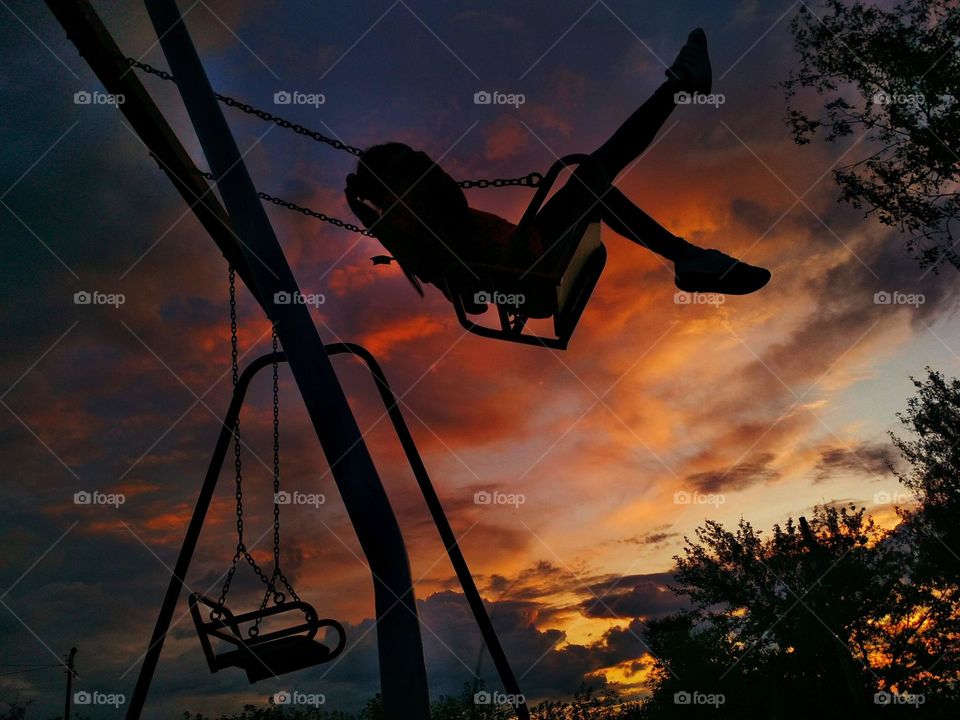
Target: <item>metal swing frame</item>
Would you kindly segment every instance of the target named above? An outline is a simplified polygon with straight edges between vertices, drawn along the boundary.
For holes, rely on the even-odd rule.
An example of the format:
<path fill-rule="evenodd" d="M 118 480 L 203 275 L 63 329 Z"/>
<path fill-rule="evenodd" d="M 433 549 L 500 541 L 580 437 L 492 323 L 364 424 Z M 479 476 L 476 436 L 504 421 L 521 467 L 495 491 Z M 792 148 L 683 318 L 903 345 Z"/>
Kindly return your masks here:
<path fill-rule="evenodd" d="M 357 357 L 364 363 L 373 379 L 390 421 L 433 519 L 469 606 L 504 686 L 511 694 L 522 695 L 519 686 L 462 552 L 455 534 L 448 520 L 396 398 L 379 363 L 367 349 L 355 343 L 333 343 L 325 346 L 326 355 L 331 356 L 347 354 Z M 196 543 L 233 437 L 233 429 L 238 419 L 250 384 L 259 371 L 276 363 L 287 362 L 286 352 L 266 353 L 252 361 L 239 376 L 214 449 L 181 553 L 192 553 Z M 530 718 L 525 702 L 516 709 L 521 718 Z M 238 621 L 243 617 L 254 618 L 257 613 L 252 612 L 233 618 Z M 178 578 L 174 576 L 171 580 L 171 593 Z M 239 628 L 231 628 L 235 635 L 239 636 Z M 211 656 L 203 647 L 209 663 Z M 216 663 L 215 653 L 211 671 Z M 179 597 L 180 592 L 177 588 L 175 597 Z"/>
<path fill-rule="evenodd" d="M 386 720 L 429 720 L 430 708 L 419 621 L 408 558 L 399 526 L 344 392 L 306 305 L 274 303 L 273 297 L 298 295 L 299 288 L 268 218 L 176 4 L 175 0 L 145 0 L 147 9 L 204 154 L 216 178 L 222 206 L 129 64 L 88 0 L 44 0 L 107 91 L 125 98 L 119 109 L 277 329 L 278 336 L 312 424 L 327 458 L 336 458 L 330 469 L 372 574 L 376 613 L 380 684 Z M 215 478 L 204 482 L 171 577 L 126 711 L 127 720 L 140 719 L 215 487 Z M 461 582 L 470 575 L 431 485 L 423 492 Z M 521 694 L 501 649 L 480 626 L 508 694 Z M 419 483 L 427 475 L 418 455 L 410 460 Z M 478 593 L 466 593 L 475 615 L 484 608 Z M 526 704 L 515 708 L 521 720 L 530 718 Z M 403 432 L 400 443 L 415 450 L 408 431 Z M 229 442 L 229 432 L 219 438 L 216 453 Z M 394 402 L 391 415 L 399 412 Z"/>

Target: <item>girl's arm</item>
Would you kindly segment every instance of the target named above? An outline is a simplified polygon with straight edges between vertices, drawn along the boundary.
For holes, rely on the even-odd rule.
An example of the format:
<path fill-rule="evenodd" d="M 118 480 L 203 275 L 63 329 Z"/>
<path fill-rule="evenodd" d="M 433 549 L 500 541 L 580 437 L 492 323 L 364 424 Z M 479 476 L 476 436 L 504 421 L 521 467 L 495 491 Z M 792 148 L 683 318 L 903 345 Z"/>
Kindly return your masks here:
<path fill-rule="evenodd" d="M 364 225 L 368 229 L 374 226 L 381 218 L 381 214 L 372 207 L 363 201 L 363 197 L 360 193 L 356 185 L 356 175 L 350 174 L 347 178 L 347 183 L 344 191 L 348 205 L 352 211 L 356 216 Z"/>

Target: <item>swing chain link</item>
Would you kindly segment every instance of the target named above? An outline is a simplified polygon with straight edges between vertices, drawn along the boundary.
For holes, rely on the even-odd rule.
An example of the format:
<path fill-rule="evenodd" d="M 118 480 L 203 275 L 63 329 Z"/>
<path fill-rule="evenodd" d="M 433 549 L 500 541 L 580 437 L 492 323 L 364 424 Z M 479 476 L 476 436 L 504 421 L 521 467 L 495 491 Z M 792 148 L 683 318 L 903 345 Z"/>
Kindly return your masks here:
<path fill-rule="evenodd" d="M 175 82 L 173 75 L 171 73 L 155 67 L 131 57 L 127 57 L 126 59 L 129 66 L 139 69 L 148 74 L 156 76 L 166 81 Z"/>
<path fill-rule="evenodd" d="M 314 218 L 352 232 L 369 237 L 376 237 L 373 233 L 352 223 L 347 222 L 340 219 L 298 204 L 294 202 L 258 191 L 258 197 L 273 204 Z"/>
<path fill-rule="evenodd" d="M 534 188 L 538 187 L 543 179 L 543 175 L 538 172 L 532 172 L 524 176 L 512 178 L 479 179 L 458 181 L 458 185 L 462 188 L 468 189 L 473 188 L 484 189 L 490 187 L 500 188 L 510 186 L 522 186 Z"/>

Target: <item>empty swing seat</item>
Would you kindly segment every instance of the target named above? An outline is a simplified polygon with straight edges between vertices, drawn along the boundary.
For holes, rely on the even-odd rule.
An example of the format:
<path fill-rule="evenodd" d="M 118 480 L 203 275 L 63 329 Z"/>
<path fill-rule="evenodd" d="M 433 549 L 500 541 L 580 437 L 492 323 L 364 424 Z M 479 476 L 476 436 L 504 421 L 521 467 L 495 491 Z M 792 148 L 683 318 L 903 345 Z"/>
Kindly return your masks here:
<path fill-rule="evenodd" d="M 603 270 L 606 260 L 606 251 L 600 239 L 600 224 L 586 215 L 558 238 L 543 238 L 546 254 L 535 262 L 514 260 L 525 255 L 533 222 L 558 175 L 568 165 L 590 162 L 589 155 L 570 155 L 559 159 L 548 171 L 520 222 L 504 258 L 498 264 L 471 264 L 469 268 L 455 262 L 444 274 L 447 295 L 452 301 L 460 324 L 469 332 L 485 337 L 558 349 L 566 348 Z M 468 318 L 478 305 L 493 306 L 497 312 L 499 328 L 480 324 Z M 553 319 L 554 337 L 544 337 L 525 332 L 528 319 Z M 606 180 L 598 179 L 593 189 L 598 198 L 602 196 Z"/>
<path fill-rule="evenodd" d="M 301 601 L 281 603 L 269 608 L 236 615 L 207 598 L 193 593 L 189 600 L 189 606 L 211 673 L 232 667 L 244 670 L 251 684 L 268 678 L 318 665 L 333 660 L 341 653 L 345 645 L 345 633 L 341 624 L 331 619 L 319 619 L 313 607 Z M 241 631 L 242 625 L 287 612 L 300 612 L 304 617 L 304 622 L 253 636 L 244 637 Z M 319 628 L 332 627 L 338 636 L 337 644 L 333 649 L 314 639 Z M 223 641 L 233 648 L 218 652 L 214 650 L 211 638 Z M 219 617 L 202 618 L 201 604 L 220 613 Z"/>

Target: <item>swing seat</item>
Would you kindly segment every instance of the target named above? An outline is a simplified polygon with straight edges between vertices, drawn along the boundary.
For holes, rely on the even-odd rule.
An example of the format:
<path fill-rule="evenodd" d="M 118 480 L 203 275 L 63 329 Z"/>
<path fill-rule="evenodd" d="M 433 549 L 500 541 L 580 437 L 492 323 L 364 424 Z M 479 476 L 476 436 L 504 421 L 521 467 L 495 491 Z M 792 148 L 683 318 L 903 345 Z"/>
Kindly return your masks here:
<path fill-rule="evenodd" d="M 600 223 L 591 220 L 588 213 L 558 238 L 542 238 L 548 252 L 534 264 L 512 260 L 526 256 L 533 222 L 560 172 L 567 166 L 592 162 L 588 155 L 569 155 L 558 160 L 549 170 L 524 214 L 502 260 L 496 264 L 472 264 L 469 268 L 460 263 L 452 264 L 443 274 L 447 292 L 462 327 L 479 336 L 563 350 L 567 348 L 570 339 L 600 277 L 606 261 L 606 250 L 600 240 Z M 553 319 L 554 337 L 546 337 L 524 332 L 528 319 Z M 493 327 L 475 322 L 467 317 L 485 312 L 491 304 L 496 310 L 500 326 Z M 597 197 L 601 197 L 607 182 L 595 172 L 586 175 Z"/>
<path fill-rule="evenodd" d="M 211 674 L 232 667 L 244 670 L 251 684 L 272 677 L 329 662 L 338 656 L 345 647 L 345 633 L 341 624 L 331 619 L 319 619 L 313 607 L 301 601 L 285 602 L 261 610 L 235 615 L 226 608 L 219 608 L 215 602 L 198 594 L 191 594 L 189 601 L 190 610 Z M 304 617 L 304 622 L 251 637 L 243 637 L 241 625 L 288 612 L 300 612 Z M 314 639 L 319 629 L 325 627 L 333 628 L 338 637 L 337 644 L 333 649 Z M 219 617 L 204 620 L 200 605 L 222 612 Z M 211 638 L 223 641 L 234 648 L 215 653 Z"/>

